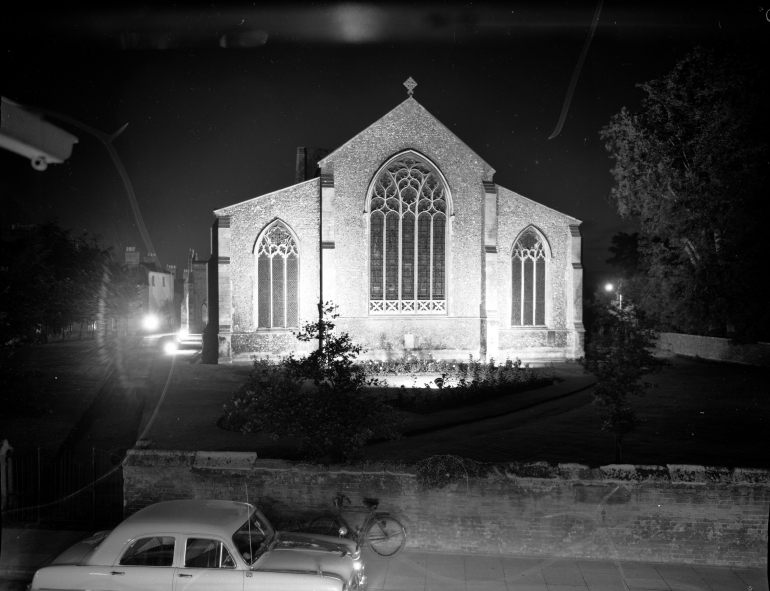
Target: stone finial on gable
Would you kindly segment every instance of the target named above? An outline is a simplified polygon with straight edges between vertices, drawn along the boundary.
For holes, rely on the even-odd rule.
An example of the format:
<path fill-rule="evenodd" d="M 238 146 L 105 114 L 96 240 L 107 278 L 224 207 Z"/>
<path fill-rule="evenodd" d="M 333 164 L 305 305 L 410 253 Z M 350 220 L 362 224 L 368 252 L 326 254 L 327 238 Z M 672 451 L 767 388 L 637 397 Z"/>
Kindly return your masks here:
<path fill-rule="evenodd" d="M 403 84 L 407 88 L 408 92 L 408 95 L 411 97 L 413 94 L 414 89 L 417 85 L 416 81 L 410 76 Z"/>

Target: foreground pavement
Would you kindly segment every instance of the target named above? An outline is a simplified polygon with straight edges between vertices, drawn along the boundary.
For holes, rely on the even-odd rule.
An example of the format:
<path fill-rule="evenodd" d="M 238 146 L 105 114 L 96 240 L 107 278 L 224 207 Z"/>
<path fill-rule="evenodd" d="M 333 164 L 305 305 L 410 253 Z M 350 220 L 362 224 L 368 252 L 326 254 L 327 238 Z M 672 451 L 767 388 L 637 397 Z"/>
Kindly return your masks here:
<path fill-rule="evenodd" d="M 409 591 L 617 591 L 636 590 L 709 591 L 768 591 L 766 568 L 716 567 L 553 558 L 536 558 L 429 552 L 407 549 L 392 559 L 380 558 L 365 548 L 364 555 L 370 590 Z M 46 564 L 75 541 L 92 532 L 21 529 L 4 529 L 2 533 L 2 549 L 0 555 L 0 590 L 15 591 L 25 589 L 36 569 Z"/>

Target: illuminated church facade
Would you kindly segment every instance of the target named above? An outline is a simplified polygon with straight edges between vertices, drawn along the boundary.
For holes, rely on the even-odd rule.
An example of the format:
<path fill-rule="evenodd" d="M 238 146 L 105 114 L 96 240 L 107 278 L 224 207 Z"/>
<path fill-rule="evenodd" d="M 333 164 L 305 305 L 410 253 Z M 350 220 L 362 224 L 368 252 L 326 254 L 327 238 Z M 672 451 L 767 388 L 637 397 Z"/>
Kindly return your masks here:
<path fill-rule="evenodd" d="M 214 211 L 217 219 L 212 230 L 213 257 L 209 263 L 209 302 L 218 303 L 209 320 L 218 328 L 219 362 L 251 360 L 254 356 L 275 358 L 308 347 L 293 336 L 300 325 L 318 318 L 320 300 L 338 305 L 337 327 L 366 348 L 365 358 L 380 359 L 414 356 L 452 359 L 482 358 L 536 360 L 574 359 L 583 355 L 582 282 L 580 221 L 495 184 L 494 169 L 411 97 L 334 151 L 315 161 L 312 152 L 299 150 L 297 184 Z"/>

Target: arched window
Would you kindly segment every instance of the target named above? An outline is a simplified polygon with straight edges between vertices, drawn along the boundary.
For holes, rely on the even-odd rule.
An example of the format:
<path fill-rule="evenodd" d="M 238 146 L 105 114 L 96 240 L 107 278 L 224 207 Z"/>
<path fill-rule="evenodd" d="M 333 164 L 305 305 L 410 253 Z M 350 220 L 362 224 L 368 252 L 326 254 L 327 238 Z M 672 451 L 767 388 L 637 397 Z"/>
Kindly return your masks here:
<path fill-rule="evenodd" d="M 446 256 L 447 190 L 442 179 L 432 166 L 410 152 L 395 159 L 380 171 L 371 188 L 369 210 L 370 236 L 370 279 L 369 312 L 373 314 L 446 314 Z"/>
<path fill-rule="evenodd" d="M 257 328 L 275 328 L 298 327 L 298 287 L 299 259 L 296 241 L 284 225 L 280 223 L 274 223 L 263 234 L 257 243 L 255 251 L 257 262 L 256 266 L 257 306 Z"/>
<path fill-rule="evenodd" d="M 548 258 L 543 238 L 533 228 L 529 228 L 520 235 L 513 248 L 512 257 L 512 326 L 546 326 L 546 269 Z"/>

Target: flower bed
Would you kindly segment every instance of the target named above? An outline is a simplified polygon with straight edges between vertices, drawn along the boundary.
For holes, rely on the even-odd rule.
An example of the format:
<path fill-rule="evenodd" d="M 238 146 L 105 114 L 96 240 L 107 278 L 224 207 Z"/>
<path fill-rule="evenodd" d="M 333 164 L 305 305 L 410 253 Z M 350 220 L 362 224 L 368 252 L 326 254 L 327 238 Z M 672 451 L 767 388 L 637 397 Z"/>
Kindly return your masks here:
<path fill-rule="evenodd" d="M 508 360 L 502 365 L 477 362 L 471 357 L 468 362 L 459 362 L 409 359 L 384 362 L 371 361 L 363 364 L 368 376 L 383 381 L 372 389 L 374 393 L 385 398 L 390 404 L 399 409 L 424 414 L 477 403 L 507 395 L 552 384 L 556 379 L 545 370 L 537 370 L 521 366 L 521 360 Z"/>

